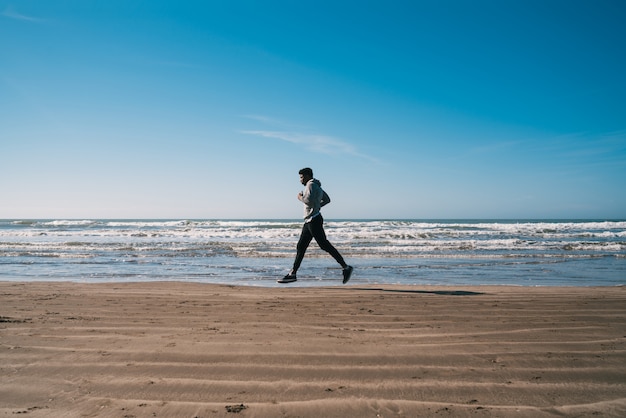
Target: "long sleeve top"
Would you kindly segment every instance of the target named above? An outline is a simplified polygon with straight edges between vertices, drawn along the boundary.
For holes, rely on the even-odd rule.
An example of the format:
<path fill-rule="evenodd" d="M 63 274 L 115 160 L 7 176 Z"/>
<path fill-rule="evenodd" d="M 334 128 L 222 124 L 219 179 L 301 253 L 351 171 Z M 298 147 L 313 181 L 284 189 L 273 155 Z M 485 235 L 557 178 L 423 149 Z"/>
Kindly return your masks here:
<path fill-rule="evenodd" d="M 321 182 L 316 179 L 310 179 L 307 183 L 301 197 L 299 199 L 304 203 L 304 218 L 305 222 L 310 222 L 312 219 L 320 214 L 320 209 L 327 204 L 330 203 L 330 198 L 326 192 L 321 187 Z"/>

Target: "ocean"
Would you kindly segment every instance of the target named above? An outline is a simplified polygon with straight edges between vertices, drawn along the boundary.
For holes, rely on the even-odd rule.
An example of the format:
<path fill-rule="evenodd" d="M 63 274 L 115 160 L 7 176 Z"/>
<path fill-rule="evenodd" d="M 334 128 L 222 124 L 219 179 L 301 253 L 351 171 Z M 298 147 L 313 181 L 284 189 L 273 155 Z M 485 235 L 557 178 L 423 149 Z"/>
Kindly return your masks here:
<path fill-rule="evenodd" d="M 265 286 L 341 286 L 341 270 L 335 261 L 312 242 L 298 274 L 298 282 L 287 285 L 278 285 L 275 281 L 290 270 L 302 224 L 301 220 L 0 220 L 0 281 L 70 281 L 87 283 L 173 281 Z M 428 285 L 615 286 L 626 285 L 626 221 L 584 220 L 327 220 L 324 225 L 329 239 L 355 269 L 350 285 L 375 285 L 396 284 L 422 286 Z"/>

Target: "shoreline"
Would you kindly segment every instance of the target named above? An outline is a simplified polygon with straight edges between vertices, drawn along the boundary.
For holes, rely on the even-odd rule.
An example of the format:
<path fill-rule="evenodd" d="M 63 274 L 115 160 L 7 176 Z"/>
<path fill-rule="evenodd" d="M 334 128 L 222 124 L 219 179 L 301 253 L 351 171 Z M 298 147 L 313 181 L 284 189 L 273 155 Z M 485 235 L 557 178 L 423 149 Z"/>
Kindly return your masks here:
<path fill-rule="evenodd" d="M 26 413 L 32 417 L 53 416 L 226 416 L 374 416 L 461 416 L 484 417 L 625 416 L 626 410 L 626 290 L 625 286 L 579 287 L 488 285 L 359 285 L 307 287 L 269 287 L 164 281 L 99 283 L 1 281 L 0 290 L 0 417 Z"/>
<path fill-rule="evenodd" d="M 0 279 L 0 284 L 56 284 L 61 285 L 65 284 L 93 286 L 139 285 L 162 284 L 171 284 L 228 287 L 236 287 L 273 290 L 282 289 L 335 289 L 380 290 L 387 288 L 411 290 L 418 290 L 422 288 L 431 289 L 448 289 L 452 287 L 458 288 L 501 289 L 511 288 L 516 289 L 606 289 L 626 288 L 626 284 L 622 283 L 607 285 L 599 285 L 595 284 L 583 285 L 521 284 L 508 283 L 496 284 L 482 284 L 464 283 L 442 284 L 420 283 L 408 284 L 376 282 L 359 282 L 351 280 L 348 284 L 342 284 L 340 279 L 323 279 L 325 280 L 301 278 L 296 282 L 284 284 L 277 283 L 275 278 L 281 275 L 266 280 L 269 284 L 247 280 L 235 280 L 231 282 L 192 280 L 178 280 L 174 278 L 162 279 L 115 281 L 88 281 L 75 279 L 61 280 L 57 279 L 43 280 L 26 280 L 22 278 L 12 279 Z"/>

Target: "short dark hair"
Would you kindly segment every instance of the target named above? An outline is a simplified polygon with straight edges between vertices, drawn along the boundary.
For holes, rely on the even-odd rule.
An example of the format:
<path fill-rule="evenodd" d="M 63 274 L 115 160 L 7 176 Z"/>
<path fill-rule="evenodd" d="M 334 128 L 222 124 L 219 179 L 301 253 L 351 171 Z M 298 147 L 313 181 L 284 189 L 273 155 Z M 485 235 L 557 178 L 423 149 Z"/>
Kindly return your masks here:
<path fill-rule="evenodd" d="M 310 168 L 307 167 L 302 169 L 299 172 L 300 175 L 304 175 L 312 178 L 313 176 L 313 170 Z"/>

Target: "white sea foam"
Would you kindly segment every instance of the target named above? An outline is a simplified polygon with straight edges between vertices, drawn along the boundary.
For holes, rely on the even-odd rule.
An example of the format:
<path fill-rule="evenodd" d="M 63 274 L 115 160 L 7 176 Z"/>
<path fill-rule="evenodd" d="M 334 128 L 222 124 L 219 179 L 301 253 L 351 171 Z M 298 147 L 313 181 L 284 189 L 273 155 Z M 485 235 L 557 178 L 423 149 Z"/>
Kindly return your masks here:
<path fill-rule="evenodd" d="M 234 266 L 249 264 L 246 271 L 262 275 L 274 274 L 274 270 L 288 265 L 294 254 L 302 223 L 294 220 L 123 220 L 0 220 L 0 279 L 34 274 L 55 277 L 71 274 L 92 277 L 94 268 L 101 277 L 135 277 L 154 276 L 171 278 L 230 275 L 241 275 Z M 483 275 L 500 274 L 504 266 L 526 266 L 508 274 L 519 278 L 528 273 L 528 266 L 543 265 L 549 260 L 555 260 L 562 271 L 564 260 L 603 260 L 597 272 L 623 281 L 626 255 L 626 221 L 605 221 L 567 222 L 553 221 L 490 222 L 484 221 L 326 220 L 327 235 L 343 255 L 361 266 L 361 276 L 376 275 L 377 266 L 389 265 L 392 270 L 412 280 L 427 269 L 436 276 L 442 271 L 454 278 L 462 273 L 451 270 L 452 266 L 473 276 L 473 269 L 481 269 Z M 584 265 L 556 276 L 588 276 L 598 261 L 586 261 Z M 306 257 L 311 260 L 327 260 L 328 256 L 312 244 Z M 553 268 L 537 269 L 537 275 L 547 275 Z M 452 260 L 475 260 L 466 265 L 460 265 Z M 28 272 L 18 266 L 29 265 Z M 281 260 L 268 265 L 273 258 Z M 476 260 L 488 260 L 476 265 Z"/>

